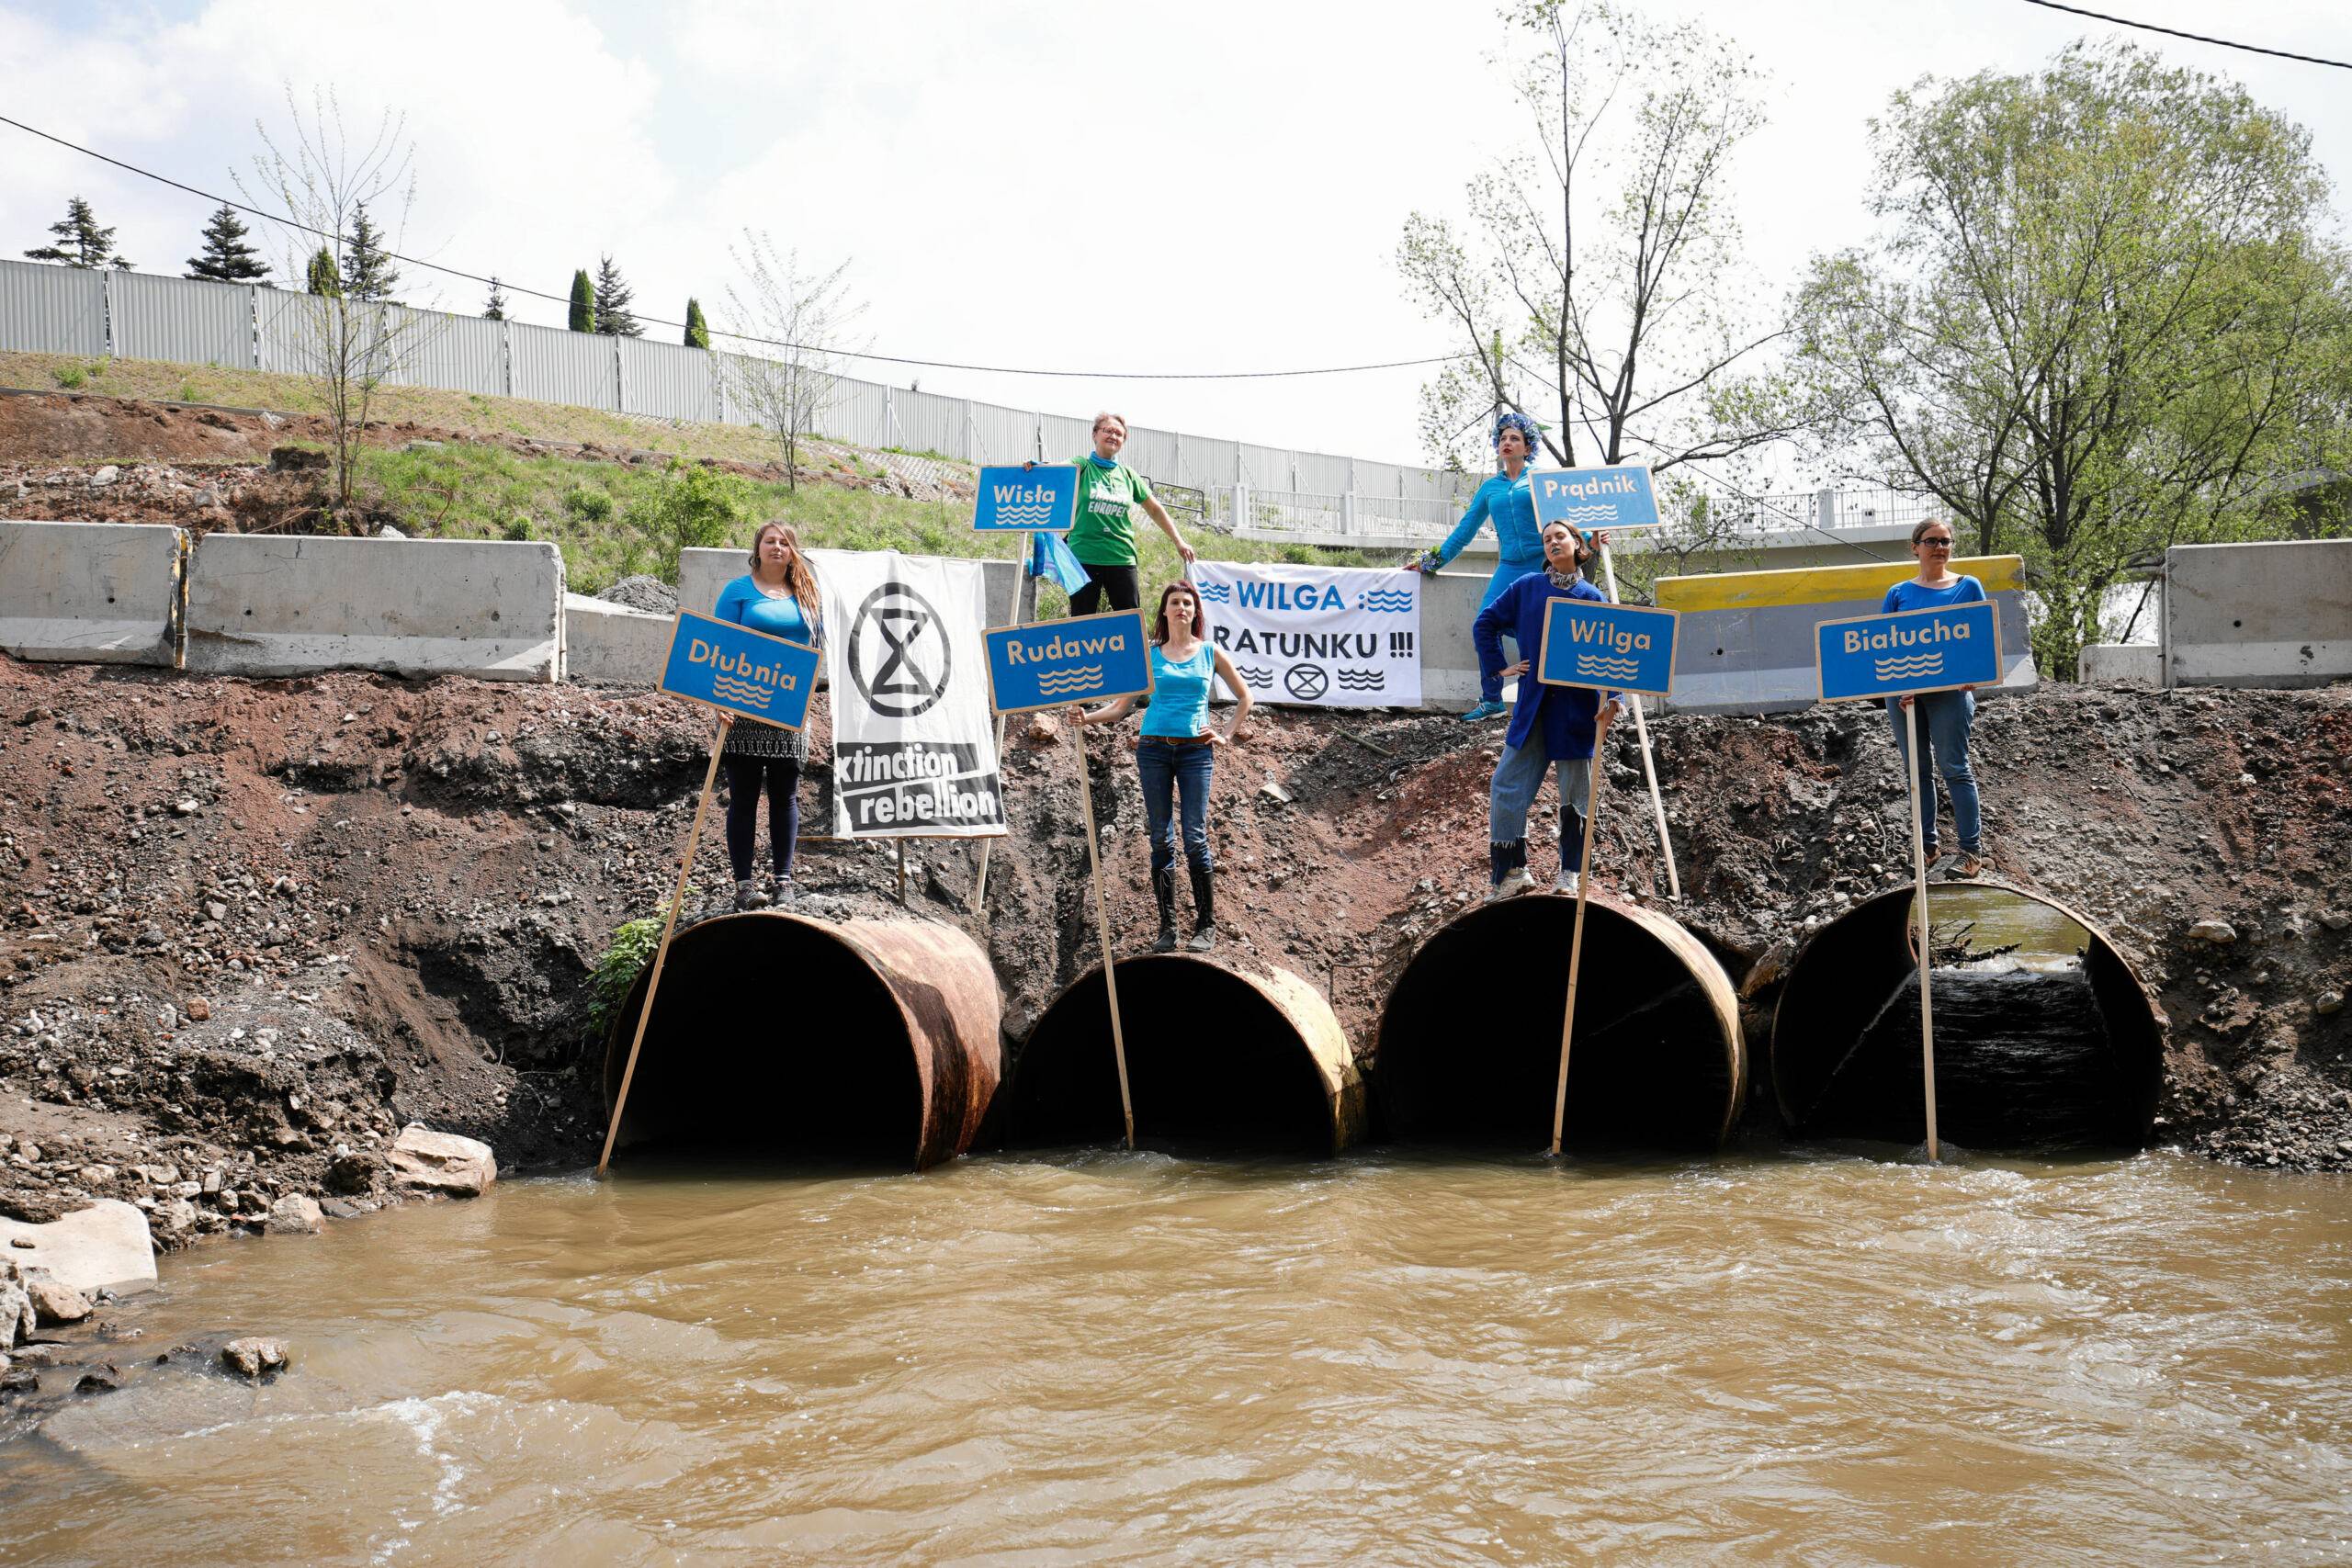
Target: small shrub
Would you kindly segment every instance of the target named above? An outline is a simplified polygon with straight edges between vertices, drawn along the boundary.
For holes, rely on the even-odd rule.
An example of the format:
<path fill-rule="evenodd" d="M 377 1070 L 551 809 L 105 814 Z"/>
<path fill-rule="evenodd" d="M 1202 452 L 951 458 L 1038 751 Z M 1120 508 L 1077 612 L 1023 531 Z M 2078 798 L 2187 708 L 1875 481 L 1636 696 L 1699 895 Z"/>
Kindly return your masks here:
<path fill-rule="evenodd" d="M 200 390 L 192 380 L 183 378 L 178 389 L 176 400 L 186 403 L 193 403 L 204 400 Z"/>
<path fill-rule="evenodd" d="M 741 479 L 719 469 L 673 459 L 653 494 L 629 503 L 625 519 L 644 540 L 653 554 L 657 572 L 665 581 L 676 581 L 681 552 L 686 547 L 711 547 L 725 545 L 749 515 L 749 496 Z"/>
<path fill-rule="evenodd" d="M 87 376 L 81 367 L 69 365 L 56 368 L 51 374 L 59 386 L 65 389 L 78 389 L 86 385 Z"/>
<path fill-rule="evenodd" d="M 650 964 L 658 947 L 668 905 L 666 900 L 649 914 L 628 920 L 614 930 L 609 944 L 592 969 L 589 978 L 590 992 L 589 1022 L 593 1035 L 600 1036 L 607 1031 L 640 972 Z M 697 886 L 689 880 L 684 892 L 689 905 L 699 897 Z"/>
<path fill-rule="evenodd" d="M 509 542 L 528 542 L 536 536 L 533 521 L 527 513 L 518 510 L 512 513 L 502 527 L 501 537 Z"/>
<path fill-rule="evenodd" d="M 580 521 L 599 524 L 608 521 L 614 513 L 614 502 L 609 493 L 596 487 L 576 483 L 568 490 L 563 498 L 563 504 L 567 513 Z"/>

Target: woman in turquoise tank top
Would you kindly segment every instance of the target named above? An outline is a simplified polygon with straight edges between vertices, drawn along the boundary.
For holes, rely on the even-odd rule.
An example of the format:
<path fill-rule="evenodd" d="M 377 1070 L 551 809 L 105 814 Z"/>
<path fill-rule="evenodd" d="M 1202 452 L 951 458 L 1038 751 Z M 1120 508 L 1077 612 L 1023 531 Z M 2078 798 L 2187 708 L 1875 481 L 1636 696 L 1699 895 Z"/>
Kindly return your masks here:
<path fill-rule="evenodd" d="M 1215 747 L 1246 740 L 1251 695 L 1226 655 L 1207 641 L 1201 601 L 1190 582 L 1178 581 L 1163 589 L 1153 628 L 1149 661 L 1153 688 L 1136 751 L 1146 809 L 1152 881 L 1160 923 L 1154 952 L 1170 953 L 1176 949 L 1174 872 L 1181 801 L 1181 829 L 1195 912 L 1195 929 L 1188 945 L 1194 952 L 1209 952 L 1214 946 L 1212 863 L 1205 825 Z M 1207 714 L 1213 682 L 1221 677 L 1238 702 L 1227 733 L 1220 736 L 1210 728 Z M 1134 700 L 1124 698 L 1095 710 L 1073 709 L 1070 721 L 1077 726 L 1116 722 L 1134 709 Z"/>

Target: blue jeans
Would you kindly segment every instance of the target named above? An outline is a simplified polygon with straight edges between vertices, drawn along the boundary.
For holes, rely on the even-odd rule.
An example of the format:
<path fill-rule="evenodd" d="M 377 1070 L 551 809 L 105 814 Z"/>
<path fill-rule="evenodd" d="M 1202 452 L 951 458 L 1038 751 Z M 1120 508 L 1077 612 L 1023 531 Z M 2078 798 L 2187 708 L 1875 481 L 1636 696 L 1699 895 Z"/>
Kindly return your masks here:
<path fill-rule="evenodd" d="M 1968 743 L 1975 705 L 1972 692 L 1950 691 L 1917 695 L 1913 699 L 1924 744 L 1917 764 L 1921 829 L 1925 846 L 1932 853 L 1938 840 L 1934 773 L 1939 770 L 1951 798 L 1955 829 L 1962 852 L 1975 855 L 1983 847 L 1980 797 L 1968 756 Z M 1886 703 L 1898 756 L 1907 763 L 1905 738 L 1906 722 L 1897 699 Z"/>
<path fill-rule="evenodd" d="M 1563 866 L 1572 870 L 1581 863 L 1586 828 L 1582 807 L 1591 789 L 1591 757 L 1553 759 L 1547 755 L 1540 734 L 1532 734 L 1524 746 L 1505 746 L 1493 776 L 1490 793 L 1490 841 L 1497 846 L 1517 843 L 1526 837 L 1526 818 L 1548 771 L 1556 763 L 1561 801 L 1560 844 Z"/>
<path fill-rule="evenodd" d="M 1136 762 L 1146 810 L 1151 869 L 1155 874 L 1172 870 L 1177 851 L 1177 814 L 1172 808 L 1181 801 L 1182 837 L 1185 858 L 1193 870 L 1205 874 L 1213 868 L 1206 829 L 1206 810 L 1213 773 L 1213 746 L 1205 743 L 1179 743 L 1147 736 L 1137 743 Z"/>

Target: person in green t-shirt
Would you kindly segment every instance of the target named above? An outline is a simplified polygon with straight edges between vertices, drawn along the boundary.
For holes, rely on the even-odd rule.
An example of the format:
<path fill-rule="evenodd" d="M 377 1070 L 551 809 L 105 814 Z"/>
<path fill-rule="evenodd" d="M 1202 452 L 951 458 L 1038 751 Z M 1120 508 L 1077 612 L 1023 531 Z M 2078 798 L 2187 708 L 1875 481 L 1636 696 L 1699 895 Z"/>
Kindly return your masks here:
<path fill-rule="evenodd" d="M 1165 533 L 1188 566 L 1195 559 L 1195 552 L 1183 539 L 1171 517 L 1153 495 L 1144 476 L 1116 461 L 1128 434 L 1124 415 L 1107 412 L 1096 414 L 1092 427 L 1093 453 L 1074 459 L 1079 477 L 1076 520 L 1066 539 L 1071 552 L 1085 569 L 1091 581 L 1069 597 L 1071 615 L 1095 614 L 1107 592 L 1112 611 L 1139 608 L 1138 558 L 1132 512 L 1139 505 Z"/>

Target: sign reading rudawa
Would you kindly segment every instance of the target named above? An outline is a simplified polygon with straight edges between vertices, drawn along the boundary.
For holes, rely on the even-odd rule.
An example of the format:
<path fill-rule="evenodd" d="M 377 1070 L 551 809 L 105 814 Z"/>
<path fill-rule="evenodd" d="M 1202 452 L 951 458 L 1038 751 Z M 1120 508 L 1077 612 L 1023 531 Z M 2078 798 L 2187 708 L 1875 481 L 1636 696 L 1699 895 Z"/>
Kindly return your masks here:
<path fill-rule="evenodd" d="M 1192 574 L 1209 624 L 1209 638 L 1228 657 L 1255 700 L 1283 704 L 1347 706 L 1418 706 L 1420 702 L 1420 574 L 1395 570 L 1196 561 Z"/>
<path fill-rule="evenodd" d="M 1140 611 L 1123 611 L 1034 625 L 992 628 L 987 634 L 992 702 L 999 712 L 1023 712 L 1076 703 L 1148 694 L 1151 686 L 1146 634 Z"/>
<path fill-rule="evenodd" d="M 843 837 L 993 836 L 1005 831 L 1001 779 L 989 707 L 980 631 L 985 622 L 985 584 L 980 562 L 910 557 L 895 552 L 808 551 L 823 595 L 828 676 L 832 696 L 834 833 Z"/>

